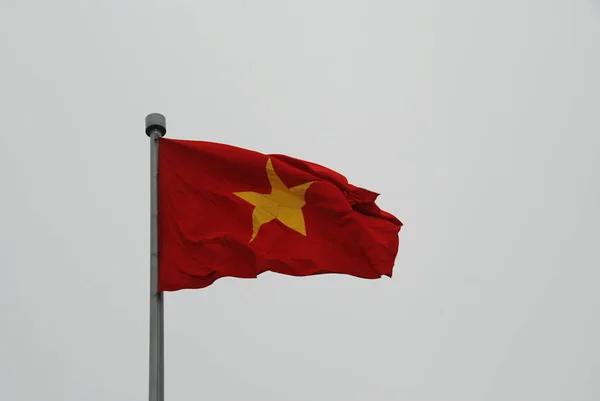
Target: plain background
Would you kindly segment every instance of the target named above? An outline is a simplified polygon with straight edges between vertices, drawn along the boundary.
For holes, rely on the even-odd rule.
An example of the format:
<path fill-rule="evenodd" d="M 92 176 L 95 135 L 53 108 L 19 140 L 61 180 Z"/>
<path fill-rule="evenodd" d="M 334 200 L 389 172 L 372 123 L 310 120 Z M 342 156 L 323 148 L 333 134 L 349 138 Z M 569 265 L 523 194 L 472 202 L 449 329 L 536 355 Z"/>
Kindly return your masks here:
<path fill-rule="evenodd" d="M 283 153 L 321 163 L 346 175 L 351 182 L 382 194 L 378 203 L 404 222 L 394 278 L 371 281 L 341 276 L 298 278 L 265 274 L 256 280 L 223 279 L 205 290 L 170 293 L 166 296 L 166 400 L 513 401 L 590 401 L 600 399 L 599 239 L 600 5 L 596 0 L 242 1 L 0 1 L 0 258 L 2 273 L 0 300 L 0 398 L 7 400 L 106 401 L 147 399 L 149 248 L 149 142 L 144 133 L 144 116 L 155 111 L 167 115 L 168 137 L 223 142 L 268 153 Z"/>

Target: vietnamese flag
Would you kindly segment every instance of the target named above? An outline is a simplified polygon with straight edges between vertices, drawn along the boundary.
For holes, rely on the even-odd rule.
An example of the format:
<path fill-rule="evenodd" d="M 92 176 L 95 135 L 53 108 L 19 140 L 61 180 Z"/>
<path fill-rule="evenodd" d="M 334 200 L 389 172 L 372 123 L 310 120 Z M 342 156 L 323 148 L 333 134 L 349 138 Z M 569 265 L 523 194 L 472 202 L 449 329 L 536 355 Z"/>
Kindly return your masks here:
<path fill-rule="evenodd" d="M 267 271 L 296 276 L 304 276 L 331 273 L 345 274 L 367 279 L 391 276 L 399 244 L 399 234 L 402 224 L 396 217 L 380 209 L 375 203 L 378 194 L 349 184 L 345 176 L 319 165 L 282 155 L 268 155 L 232 146 L 208 142 L 167 139 L 161 138 L 159 142 L 158 173 L 158 231 L 159 291 L 172 291 L 207 287 L 220 277 L 254 278 Z"/>

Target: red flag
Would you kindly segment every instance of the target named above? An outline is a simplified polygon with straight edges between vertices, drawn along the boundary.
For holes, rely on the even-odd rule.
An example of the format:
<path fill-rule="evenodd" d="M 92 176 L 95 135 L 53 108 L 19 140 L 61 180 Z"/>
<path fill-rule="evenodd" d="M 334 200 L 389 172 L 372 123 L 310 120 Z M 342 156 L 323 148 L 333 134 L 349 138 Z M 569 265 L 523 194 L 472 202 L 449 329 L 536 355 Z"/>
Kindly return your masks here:
<path fill-rule="evenodd" d="M 304 276 L 331 273 L 347 274 L 362 278 L 373 279 L 385 276 L 391 277 L 399 242 L 398 236 L 402 223 L 394 216 L 380 209 L 375 203 L 378 194 L 349 184 L 345 177 L 320 165 L 282 155 L 268 155 L 227 145 L 198 141 L 159 139 L 158 192 L 159 292 L 207 287 L 220 277 L 254 278 L 266 271 L 296 276 Z"/>

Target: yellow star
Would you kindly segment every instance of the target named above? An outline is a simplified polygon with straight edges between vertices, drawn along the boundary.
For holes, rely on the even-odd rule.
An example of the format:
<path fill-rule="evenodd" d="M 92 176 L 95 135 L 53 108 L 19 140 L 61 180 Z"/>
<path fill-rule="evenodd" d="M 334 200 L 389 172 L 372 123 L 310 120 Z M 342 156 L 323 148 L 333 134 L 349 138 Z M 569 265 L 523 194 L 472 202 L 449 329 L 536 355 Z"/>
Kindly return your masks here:
<path fill-rule="evenodd" d="M 288 227 L 303 235 L 306 235 L 304 217 L 301 209 L 305 204 L 305 195 L 306 191 L 313 182 L 308 182 L 288 189 L 275 172 L 271 161 L 269 158 L 266 165 L 266 171 L 271 187 L 271 194 L 264 194 L 253 192 L 234 192 L 235 195 L 255 206 L 252 216 L 253 224 L 253 232 L 250 242 L 255 239 L 261 226 L 264 224 L 276 219 Z"/>

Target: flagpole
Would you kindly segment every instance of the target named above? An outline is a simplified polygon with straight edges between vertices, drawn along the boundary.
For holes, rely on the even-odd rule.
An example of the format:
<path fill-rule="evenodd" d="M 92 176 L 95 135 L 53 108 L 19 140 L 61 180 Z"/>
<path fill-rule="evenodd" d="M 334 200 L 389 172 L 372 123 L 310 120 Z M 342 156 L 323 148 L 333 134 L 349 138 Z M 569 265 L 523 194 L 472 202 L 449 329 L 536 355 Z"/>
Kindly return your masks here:
<path fill-rule="evenodd" d="M 164 314 L 163 293 L 158 291 L 158 180 L 158 157 L 159 139 L 166 134 L 166 118 L 162 115 L 155 112 L 146 116 L 145 122 L 146 132 L 150 139 L 150 186 L 151 190 L 150 213 L 150 229 L 151 234 L 150 253 L 150 316 L 149 339 L 149 401 L 164 401 Z"/>

